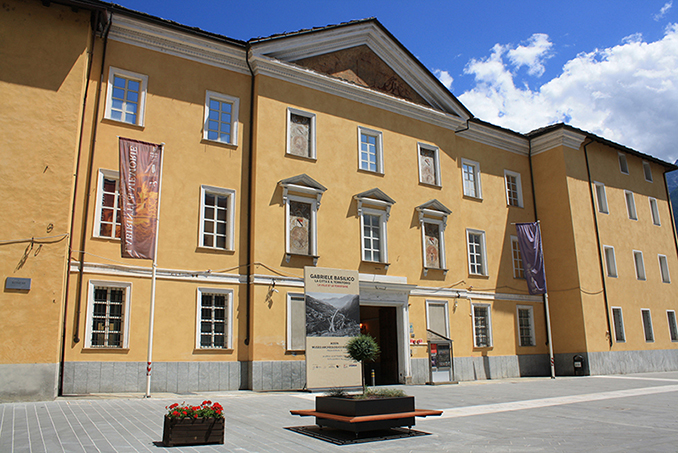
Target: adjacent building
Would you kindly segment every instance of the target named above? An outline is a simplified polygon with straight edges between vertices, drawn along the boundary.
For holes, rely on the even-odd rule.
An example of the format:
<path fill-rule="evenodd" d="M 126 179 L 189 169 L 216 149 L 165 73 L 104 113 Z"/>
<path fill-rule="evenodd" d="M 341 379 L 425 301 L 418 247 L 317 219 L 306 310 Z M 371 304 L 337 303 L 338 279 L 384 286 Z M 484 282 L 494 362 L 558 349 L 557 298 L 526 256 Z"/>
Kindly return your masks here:
<path fill-rule="evenodd" d="M 562 123 L 522 135 L 477 119 L 374 18 L 242 42 L 95 0 L 52 1 L 10 0 L 2 17 L 3 57 L 0 70 L 3 177 L 0 252 L 3 275 L 0 382 L 2 400 L 51 399 L 57 394 L 144 391 L 146 381 L 152 262 L 120 258 L 119 137 L 164 145 L 153 338 L 152 391 L 182 392 L 245 389 L 301 389 L 305 387 L 305 342 L 304 267 L 311 266 L 359 271 L 361 328 L 376 337 L 383 352 L 373 368 L 377 384 L 429 382 L 428 338 L 432 335 L 452 339 L 456 381 L 550 374 L 543 296 L 528 295 L 514 223 L 541 221 L 557 374 L 574 374 L 573 355 L 583 355 L 586 373 L 596 374 L 678 369 L 678 334 L 676 326 L 678 251 L 664 174 L 676 166 Z"/>

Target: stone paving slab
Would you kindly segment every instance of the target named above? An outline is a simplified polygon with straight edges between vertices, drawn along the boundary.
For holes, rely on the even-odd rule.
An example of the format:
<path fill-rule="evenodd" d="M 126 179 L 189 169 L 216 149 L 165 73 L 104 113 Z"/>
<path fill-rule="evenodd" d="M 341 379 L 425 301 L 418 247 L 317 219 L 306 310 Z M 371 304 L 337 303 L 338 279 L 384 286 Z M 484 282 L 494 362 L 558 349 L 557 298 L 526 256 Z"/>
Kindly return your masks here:
<path fill-rule="evenodd" d="M 0 452 L 60 452 L 69 453 L 92 452 L 282 452 L 297 453 L 325 451 L 360 452 L 394 452 L 405 451 L 428 452 L 617 452 L 621 451 L 678 452 L 678 372 L 610 376 L 550 378 L 528 378 L 469 382 L 445 386 L 397 386 L 416 398 L 417 408 L 444 410 L 442 416 L 417 420 L 416 429 L 432 433 L 426 436 L 340 446 L 283 429 L 290 426 L 313 425 L 313 418 L 292 416 L 289 409 L 313 409 L 315 394 L 282 392 L 257 393 L 248 391 L 214 392 L 195 394 L 154 394 L 148 400 L 141 394 L 90 395 L 59 398 L 55 401 L 0 404 Z M 161 443 L 163 417 L 166 406 L 174 402 L 197 404 L 206 399 L 220 402 L 226 411 L 226 433 L 224 445 L 164 448 Z"/>

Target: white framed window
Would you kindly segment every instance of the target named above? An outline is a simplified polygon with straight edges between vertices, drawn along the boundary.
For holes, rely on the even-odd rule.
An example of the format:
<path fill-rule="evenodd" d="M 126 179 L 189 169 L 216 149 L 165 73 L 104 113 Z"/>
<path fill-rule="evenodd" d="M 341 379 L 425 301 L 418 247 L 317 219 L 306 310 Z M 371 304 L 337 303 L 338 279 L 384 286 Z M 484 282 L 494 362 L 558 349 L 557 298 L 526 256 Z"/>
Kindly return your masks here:
<path fill-rule="evenodd" d="M 607 276 L 617 278 L 617 269 L 616 265 L 615 252 L 613 246 L 603 246 L 604 250 L 605 262 L 607 270 Z"/>
<path fill-rule="evenodd" d="M 312 159 L 316 159 L 316 115 L 314 114 L 289 107 L 287 110 L 287 154 Z"/>
<path fill-rule="evenodd" d="M 603 183 L 598 182 L 594 182 L 594 186 L 595 190 L 598 209 L 600 213 L 608 214 L 609 213 L 606 195 L 605 186 Z"/>
<path fill-rule="evenodd" d="M 110 66 L 109 71 L 106 105 L 105 118 L 130 124 L 140 126 L 144 126 L 144 118 L 148 79 L 148 76 L 132 72 Z"/>
<path fill-rule="evenodd" d="M 447 301 L 431 300 L 426 300 L 426 321 L 427 329 L 435 333 L 440 336 L 447 338 L 450 338 L 449 323 L 449 314 Z"/>
<path fill-rule="evenodd" d="M 628 165 L 626 155 L 620 152 L 619 151 L 618 156 L 620 171 L 623 175 L 624 174 L 628 175 L 629 173 Z"/>
<path fill-rule="evenodd" d="M 646 276 L 642 251 L 633 250 L 633 253 L 636 276 L 638 280 L 646 280 Z"/>
<path fill-rule="evenodd" d="M 217 288 L 204 288 L 202 287 L 197 289 L 196 342 L 195 349 L 232 349 L 233 307 L 233 290 Z"/>
<path fill-rule="evenodd" d="M 387 222 L 390 215 L 390 208 L 396 202 L 389 197 L 377 188 L 355 195 L 358 205 L 358 214 L 360 218 L 361 238 L 361 252 L 363 261 L 385 263 L 388 267 L 387 228 Z"/>
<path fill-rule="evenodd" d="M 472 316 L 474 340 L 474 347 L 478 348 L 491 347 L 492 345 L 491 318 L 490 304 L 478 304 L 472 303 Z"/>
<path fill-rule="evenodd" d="M 486 248 L 485 237 L 485 231 L 466 229 L 467 237 L 467 245 L 469 269 L 469 273 L 473 275 L 481 275 L 485 276 L 488 275 L 487 268 Z"/>
<path fill-rule="evenodd" d="M 234 250 L 235 200 L 235 190 L 203 185 L 201 187 L 200 222 L 199 241 L 200 247 L 222 250 Z"/>
<path fill-rule="evenodd" d="M 517 315 L 519 339 L 519 343 L 521 347 L 528 347 L 536 345 L 534 327 L 533 306 L 527 306 L 517 305 Z"/>
<path fill-rule="evenodd" d="M 612 307 L 613 321 L 614 333 L 616 342 L 625 342 L 625 335 L 623 318 L 622 309 L 619 307 Z"/>
<path fill-rule="evenodd" d="M 650 207 L 652 219 L 652 221 L 654 225 L 661 226 L 661 224 L 658 207 L 658 203 L 656 199 L 654 198 L 649 198 Z"/>
<path fill-rule="evenodd" d="M 479 163 L 462 158 L 461 164 L 462 168 L 463 192 L 464 196 L 482 199 L 481 180 L 480 167 Z"/>
<path fill-rule="evenodd" d="M 668 265 L 667 257 L 663 255 L 658 255 L 659 265 L 661 277 L 663 283 L 671 283 Z"/>
<path fill-rule="evenodd" d="M 98 175 L 98 184 L 96 206 L 94 228 L 94 236 L 103 238 L 120 239 L 121 235 L 120 193 L 119 173 L 115 171 L 100 169 Z"/>
<path fill-rule="evenodd" d="M 646 342 L 654 342 L 653 326 L 652 324 L 651 313 L 649 309 L 641 309 L 641 314 L 642 320 L 645 339 Z"/>
<path fill-rule="evenodd" d="M 525 277 L 524 269 L 522 260 L 522 256 L 519 243 L 517 236 L 510 236 L 511 244 L 512 260 L 513 268 L 513 272 L 514 278 L 520 279 L 524 279 Z"/>
<path fill-rule="evenodd" d="M 418 152 L 419 174 L 419 180 L 421 183 L 441 187 L 440 165 L 439 160 L 439 149 L 435 146 L 419 143 L 417 145 Z"/>
<path fill-rule="evenodd" d="M 279 181 L 283 189 L 283 202 L 285 206 L 285 215 L 286 259 L 288 263 L 292 255 L 310 256 L 314 258 L 314 265 L 318 257 L 317 230 L 317 212 L 324 192 L 326 188 L 305 174 Z"/>
<path fill-rule="evenodd" d="M 645 180 L 648 182 L 653 182 L 653 179 L 651 166 L 649 162 L 645 161 L 642 162 L 643 167 L 643 171 Z"/>
<path fill-rule="evenodd" d="M 107 348 L 124 349 L 128 348 L 129 336 L 130 302 L 132 284 L 128 282 L 118 282 L 90 280 L 88 290 L 88 303 L 85 338 L 85 348 Z"/>
<path fill-rule="evenodd" d="M 634 196 L 633 192 L 626 190 L 625 191 L 625 197 L 627 209 L 627 211 L 629 219 L 633 220 L 637 220 L 637 215 L 635 203 Z"/>
<path fill-rule="evenodd" d="M 523 207 L 523 197 L 522 190 L 521 177 L 520 173 L 515 172 L 507 170 L 504 170 L 504 174 L 506 194 L 507 205 L 512 206 Z"/>
<path fill-rule="evenodd" d="M 206 91 L 203 132 L 203 139 L 237 146 L 238 130 L 239 98 L 234 97 L 211 91 Z"/>
<path fill-rule="evenodd" d="M 287 320 L 286 343 L 286 350 L 301 352 L 305 351 L 306 345 L 306 312 L 305 295 L 302 293 L 287 293 Z"/>
<path fill-rule="evenodd" d="M 667 310 L 667 318 L 669 330 L 670 338 L 671 342 L 678 342 L 678 328 L 676 320 L 676 314 L 674 310 Z"/>
<path fill-rule="evenodd" d="M 384 174 L 383 153 L 383 136 L 382 132 L 361 127 L 358 127 L 359 167 L 362 170 Z"/>

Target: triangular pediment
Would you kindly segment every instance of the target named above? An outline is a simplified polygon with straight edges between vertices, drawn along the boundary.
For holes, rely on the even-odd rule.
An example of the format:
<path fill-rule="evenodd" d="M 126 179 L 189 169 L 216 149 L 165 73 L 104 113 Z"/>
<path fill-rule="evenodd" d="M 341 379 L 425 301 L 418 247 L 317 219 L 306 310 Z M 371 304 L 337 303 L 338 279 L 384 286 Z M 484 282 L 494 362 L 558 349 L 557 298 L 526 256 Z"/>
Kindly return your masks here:
<path fill-rule="evenodd" d="M 391 205 L 395 204 L 395 201 L 378 188 L 374 188 L 367 191 L 359 193 L 354 196 L 356 199 L 365 201 L 374 200 L 385 203 Z"/>
<path fill-rule="evenodd" d="M 440 216 L 445 216 L 450 215 L 452 211 L 450 210 L 439 201 L 437 199 L 433 199 L 415 208 L 419 211 L 434 211 L 440 213 Z"/>
<path fill-rule="evenodd" d="M 259 56 L 293 64 L 315 72 L 347 81 L 360 86 L 453 115 L 464 120 L 473 116 L 448 89 L 375 19 L 367 19 L 343 24 L 255 39 L 251 41 L 253 58 Z"/>

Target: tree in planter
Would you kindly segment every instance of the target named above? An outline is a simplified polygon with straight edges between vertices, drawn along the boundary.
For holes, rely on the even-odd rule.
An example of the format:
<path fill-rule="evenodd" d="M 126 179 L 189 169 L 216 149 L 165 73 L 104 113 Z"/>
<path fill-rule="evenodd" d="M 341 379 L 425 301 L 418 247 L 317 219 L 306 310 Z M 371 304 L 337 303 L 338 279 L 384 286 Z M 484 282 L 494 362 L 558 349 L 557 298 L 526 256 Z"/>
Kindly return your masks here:
<path fill-rule="evenodd" d="M 359 335 L 359 336 L 351 338 L 345 346 L 350 358 L 361 363 L 361 375 L 362 379 L 363 395 L 365 395 L 367 390 L 366 388 L 364 370 L 364 363 L 367 361 L 374 361 L 378 356 L 380 352 L 380 349 L 376 341 L 372 336 L 364 334 Z"/>

